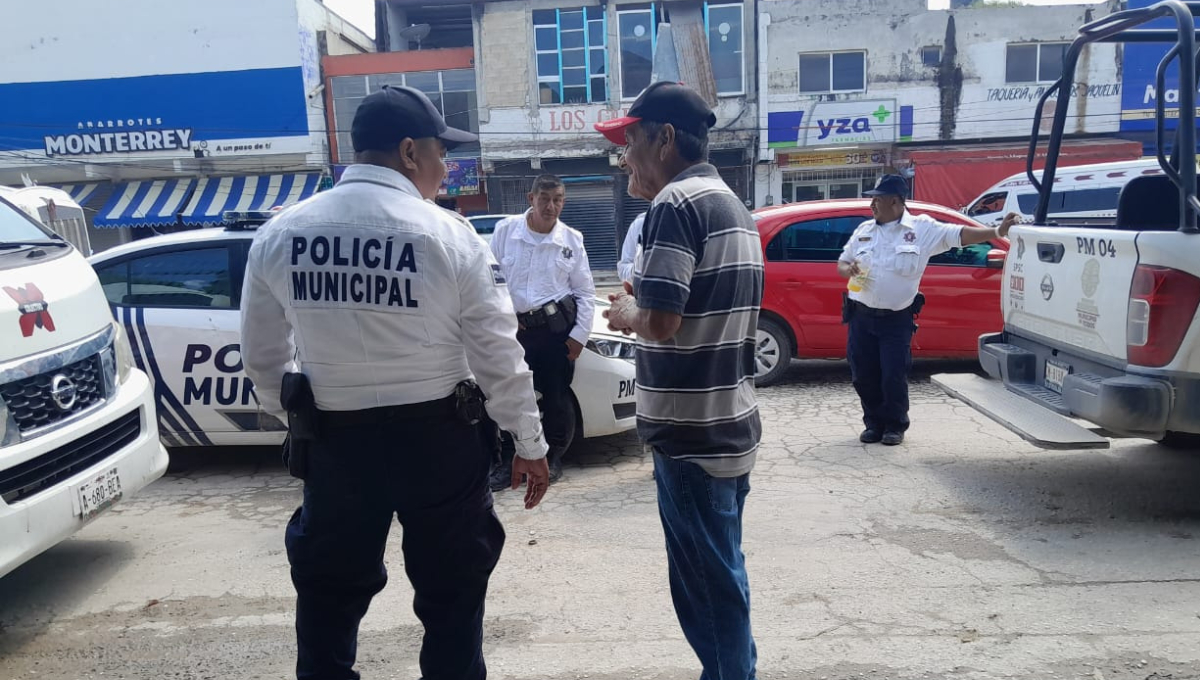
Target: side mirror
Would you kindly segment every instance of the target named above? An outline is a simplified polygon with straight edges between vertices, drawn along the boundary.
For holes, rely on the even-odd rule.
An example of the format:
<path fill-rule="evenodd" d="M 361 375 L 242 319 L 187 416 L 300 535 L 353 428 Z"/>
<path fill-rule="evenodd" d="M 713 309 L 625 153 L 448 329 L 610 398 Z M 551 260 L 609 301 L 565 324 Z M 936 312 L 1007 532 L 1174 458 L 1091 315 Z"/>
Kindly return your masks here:
<path fill-rule="evenodd" d="M 1008 251 L 994 248 L 988 251 L 986 259 L 986 268 L 993 269 L 1003 269 L 1007 254 Z"/>

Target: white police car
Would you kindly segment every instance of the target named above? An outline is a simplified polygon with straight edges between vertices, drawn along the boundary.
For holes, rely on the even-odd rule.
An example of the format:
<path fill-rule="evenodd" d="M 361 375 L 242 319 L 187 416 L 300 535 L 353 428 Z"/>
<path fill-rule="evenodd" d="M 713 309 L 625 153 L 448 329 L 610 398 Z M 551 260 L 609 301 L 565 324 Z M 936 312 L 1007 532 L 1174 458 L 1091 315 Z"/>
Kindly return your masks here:
<path fill-rule="evenodd" d="M 249 378 L 244 374 L 240 352 L 240 295 L 246 259 L 254 234 L 253 226 L 270 217 L 271 213 L 226 214 L 236 225 L 228 228 L 210 228 L 143 239 L 107 250 L 90 258 L 118 322 L 123 325 L 130 339 L 137 365 L 154 381 L 160 433 L 166 446 L 253 445 L 279 444 L 283 439 L 284 425 L 259 409 Z M 578 361 L 572 388 L 580 417 L 577 436 L 594 437 L 619 433 L 635 427 L 633 344 L 628 338 L 608 331 L 601 313 L 608 303 L 598 299 L 592 336 Z"/>

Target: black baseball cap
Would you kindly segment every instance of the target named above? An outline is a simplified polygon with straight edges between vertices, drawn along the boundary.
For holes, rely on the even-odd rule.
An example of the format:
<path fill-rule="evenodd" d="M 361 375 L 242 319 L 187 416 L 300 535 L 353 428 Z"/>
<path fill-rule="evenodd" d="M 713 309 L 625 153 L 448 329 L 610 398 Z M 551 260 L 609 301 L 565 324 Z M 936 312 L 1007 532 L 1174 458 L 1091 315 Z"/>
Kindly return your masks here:
<path fill-rule="evenodd" d="M 663 81 L 653 84 L 643 91 L 631 106 L 626 116 L 598 123 L 593 126 L 613 143 L 624 146 L 626 142 L 626 130 L 630 125 L 642 121 L 668 123 L 676 128 L 702 138 L 707 136 L 708 130 L 716 124 L 716 117 L 702 97 L 692 89 L 680 83 Z"/>
<path fill-rule="evenodd" d="M 908 186 L 905 178 L 899 175 L 890 174 L 881 176 L 874 189 L 866 191 L 862 194 L 867 197 L 890 195 L 898 195 L 902 197 L 907 196 L 908 190 Z"/>
<path fill-rule="evenodd" d="M 411 87 L 385 85 L 382 89 L 365 97 L 357 109 L 351 127 L 351 137 L 355 153 L 370 150 L 394 150 L 403 139 L 439 138 L 449 150 L 462 143 L 477 141 L 479 137 L 472 133 L 447 126 L 442 116 L 430 100 L 420 91 Z"/>

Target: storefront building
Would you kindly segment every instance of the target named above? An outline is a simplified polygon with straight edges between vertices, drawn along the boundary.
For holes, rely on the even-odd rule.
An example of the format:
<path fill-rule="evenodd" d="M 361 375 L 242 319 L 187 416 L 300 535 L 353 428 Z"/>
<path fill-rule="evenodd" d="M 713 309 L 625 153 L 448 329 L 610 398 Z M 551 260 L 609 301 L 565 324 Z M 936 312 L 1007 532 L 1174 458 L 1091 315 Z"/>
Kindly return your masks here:
<path fill-rule="evenodd" d="M 777 203 L 859 197 L 864 189 L 873 186 L 878 176 L 891 166 L 896 142 L 912 138 L 912 106 L 898 107 L 894 99 L 857 99 L 838 101 L 814 101 L 797 110 L 768 113 L 768 147 L 774 154 L 779 188 Z"/>
<path fill-rule="evenodd" d="M 421 90 L 443 114 L 448 125 L 477 133 L 479 129 L 479 112 L 473 47 L 411 51 L 383 52 L 369 54 L 326 57 L 323 62 L 326 85 L 327 107 L 330 112 L 330 146 L 339 177 L 342 168 L 353 162 L 354 153 L 350 133 L 354 113 L 364 97 L 386 85 L 407 86 Z M 466 215 L 485 214 L 488 210 L 488 198 L 480 171 L 480 143 L 459 145 L 449 153 L 447 159 L 448 176 L 438 200 L 441 205 Z"/>
<path fill-rule="evenodd" d="M 960 209 L 995 182 L 1024 169 L 1038 100 L 1061 74 L 1062 57 L 1080 25 L 1120 8 L 1116 1 L 1060 7 L 987 7 L 929 11 L 925 0 L 860 0 L 817 17 L 793 3 L 763 3 L 759 18 L 760 87 L 764 92 L 762 127 L 768 132 L 760 147 L 756 205 L 856 196 L 883 172 L 907 175 L 915 198 Z M 1068 108 L 1064 162 L 1075 164 L 1127 160 L 1138 157 L 1137 147 L 1117 139 L 1122 84 L 1115 45 L 1092 45 L 1081 60 L 1077 84 L 1068 95 L 1050 97 L 1037 127 L 1044 137 L 1055 109 L 1064 103 Z"/>
<path fill-rule="evenodd" d="M 1166 70 L 1163 92 L 1156 87 L 1156 70 L 1172 44 L 1166 43 L 1132 44 L 1123 45 L 1122 67 L 1123 83 L 1121 97 L 1120 136 L 1141 143 L 1146 156 L 1157 155 L 1156 110 L 1159 97 L 1163 99 L 1165 126 L 1166 154 L 1173 143 L 1179 108 L 1179 80 L 1177 63 Z M 1152 0 L 1128 0 L 1129 9 L 1143 8 L 1155 4 Z M 1161 28 L 1175 29 L 1174 22 L 1168 19 L 1157 22 L 1151 26 Z"/>
<path fill-rule="evenodd" d="M 592 269 L 615 270 L 623 235 L 634 218 L 649 206 L 646 201 L 628 196 L 626 175 L 619 167 L 618 149 L 593 130 L 594 123 L 623 115 L 651 80 L 656 52 L 679 49 L 663 35 L 668 20 L 678 28 L 690 21 L 708 56 L 692 77 L 709 77 L 718 122 L 710 136 L 710 159 L 737 194 L 750 204 L 753 197 L 753 162 L 758 140 L 754 26 L 756 1 L 711 0 L 690 16 L 675 2 L 577 1 L 574 5 L 560 0 L 495 0 L 480 5 L 477 51 L 481 109 L 482 161 L 491 213 L 517 213 L 528 207 L 527 194 L 536 175 L 549 172 L 563 177 L 568 192 L 562 220 L 583 232 Z M 680 73 L 696 65 L 693 48 L 685 53 Z"/>
<path fill-rule="evenodd" d="M 313 91 L 320 87 L 320 53 L 332 50 L 345 52 L 371 48 L 370 40 L 313 0 L 266 0 L 254 3 L 218 0 L 200 5 L 178 5 L 170 15 L 142 13 L 134 0 L 99 5 L 81 0 L 72 0 L 56 17 L 52 35 L 46 33 L 44 12 L 30 5 L 9 14 L 0 29 L 0 58 L 8 65 L 9 81 L 0 84 L 5 113 L 0 124 L 0 184 L 17 185 L 32 183 L 64 187 L 86 210 L 94 250 L 160 231 L 219 224 L 225 210 L 267 209 L 292 203 L 314 194 L 329 166 L 322 99 Z M 132 43 L 120 34 L 94 30 L 96 25 L 112 23 L 115 11 L 141 36 Z M 29 48 L 19 35 L 46 34 L 36 59 L 11 53 Z"/>

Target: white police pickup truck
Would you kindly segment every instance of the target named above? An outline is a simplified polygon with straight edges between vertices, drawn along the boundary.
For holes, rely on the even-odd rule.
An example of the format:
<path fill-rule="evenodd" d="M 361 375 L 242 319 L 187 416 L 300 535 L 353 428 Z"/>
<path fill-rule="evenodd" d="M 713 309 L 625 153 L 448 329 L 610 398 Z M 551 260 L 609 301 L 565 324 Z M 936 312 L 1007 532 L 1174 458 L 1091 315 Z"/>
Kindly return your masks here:
<path fill-rule="evenodd" d="M 226 214 L 231 225 L 140 239 L 89 258 L 117 319 L 129 336 L 136 362 L 154 381 L 161 438 L 168 447 L 227 445 L 271 445 L 283 442 L 285 425 L 259 408 L 250 379 L 244 374 L 240 351 L 240 295 L 247 254 L 255 233 L 254 227 L 272 215 L 268 213 Z M 608 330 L 600 313 L 608 303 L 598 300 L 593 333 L 578 361 L 572 389 L 579 415 L 577 436 L 592 437 L 619 433 L 635 427 L 635 393 L 634 342 Z"/>
<path fill-rule="evenodd" d="M 1174 160 L 1158 157 L 1162 173 L 1134 177 L 1121 189 L 1114 226 L 1057 226 L 1047 219 L 1067 108 L 1058 108 L 1050 137 L 1047 164 L 1040 180 L 1028 174 L 1041 193 L 1034 224 L 1013 227 L 1002 289 L 1003 331 L 980 338 L 979 359 L 988 379 L 971 374 L 934 376 L 934 382 L 1035 444 L 1047 448 L 1105 448 L 1111 436 L 1141 437 L 1181 446 L 1195 446 L 1200 439 L 1200 273 L 1200 201 L 1197 197 L 1195 87 L 1180 88 Z M 1200 5 L 1170 0 L 1145 8 L 1121 11 L 1084 27 L 1064 58 L 1064 76 L 1040 100 L 1034 120 L 1040 122 L 1042 105 L 1059 88 L 1068 92 L 1082 47 L 1096 41 L 1155 40 L 1174 44 L 1185 57 L 1178 66 L 1180 83 L 1196 83 L 1194 13 L 1200 13 Z M 1157 111 L 1158 149 L 1165 148 L 1163 98 Z M 1150 21 L 1173 19 L 1173 29 L 1137 29 Z"/>

